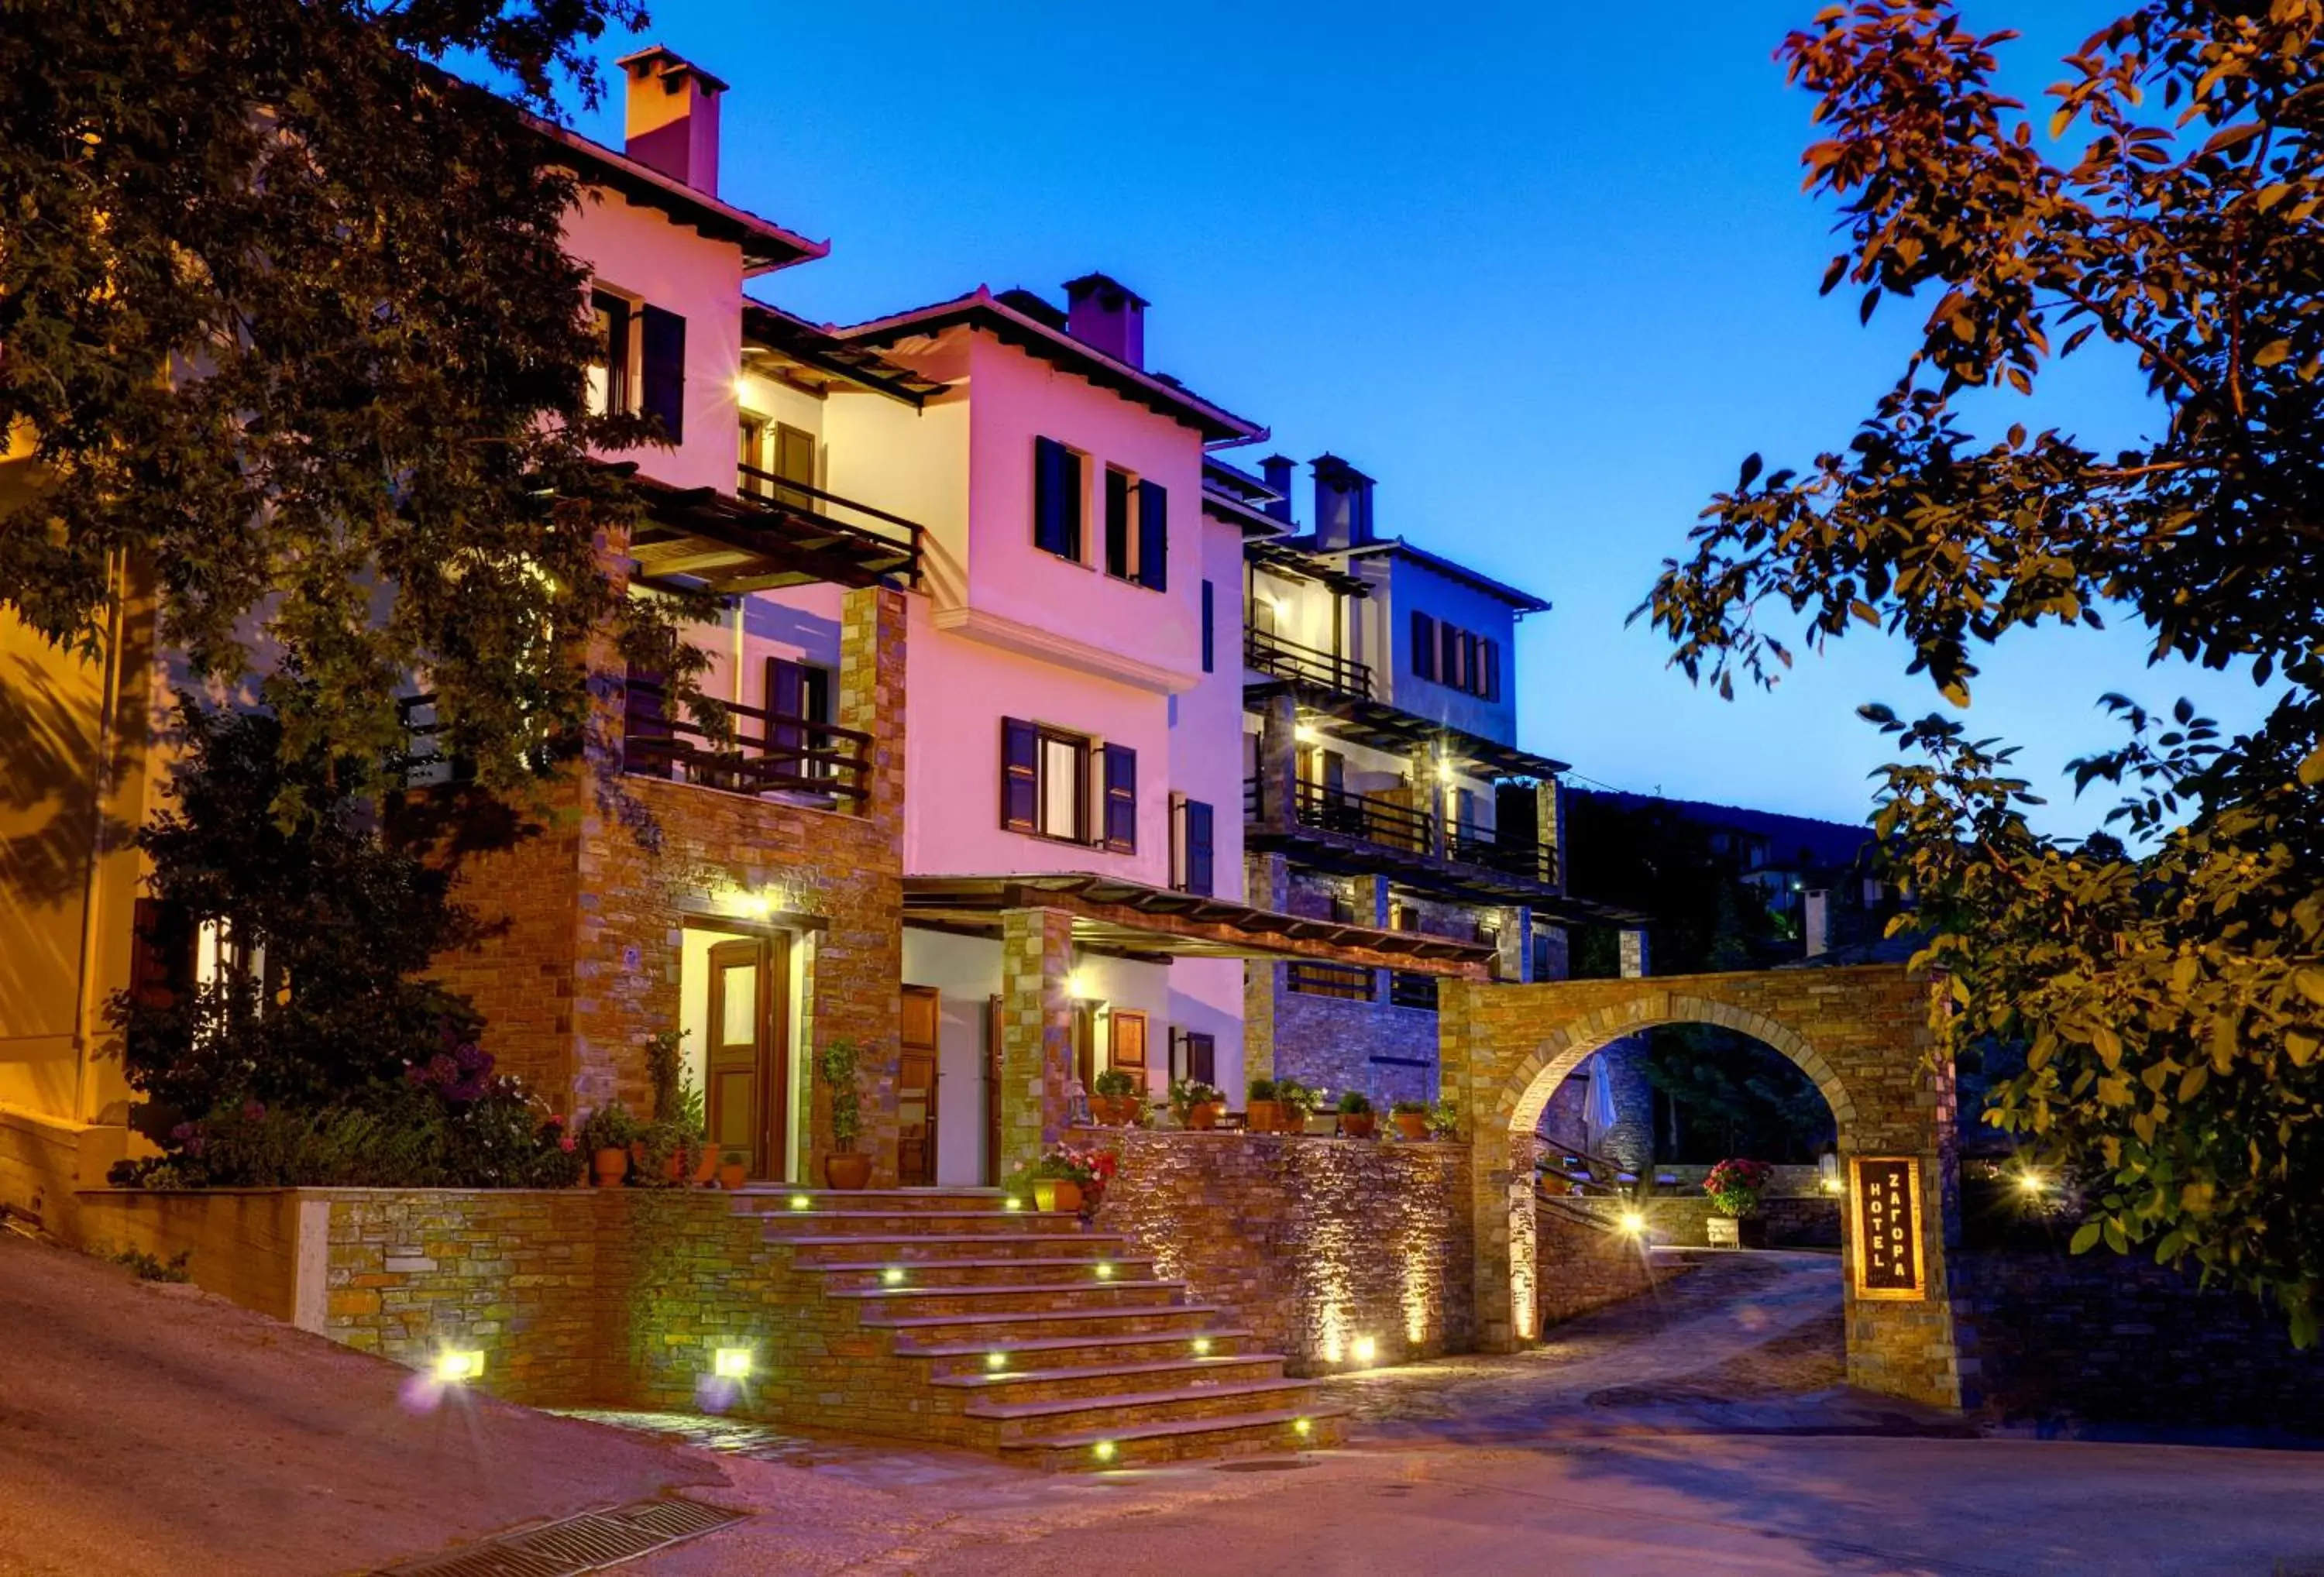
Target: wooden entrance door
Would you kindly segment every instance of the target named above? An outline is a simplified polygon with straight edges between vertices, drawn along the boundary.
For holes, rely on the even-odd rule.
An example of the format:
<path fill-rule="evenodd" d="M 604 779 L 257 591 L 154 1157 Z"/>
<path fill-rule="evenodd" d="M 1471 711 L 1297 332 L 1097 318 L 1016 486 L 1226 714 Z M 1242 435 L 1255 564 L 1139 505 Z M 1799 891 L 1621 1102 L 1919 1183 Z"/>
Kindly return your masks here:
<path fill-rule="evenodd" d="M 898 1081 L 899 1131 L 898 1176 L 900 1186 L 932 1186 L 936 1180 L 938 1101 L 937 1096 L 941 996 L 937 988 L 908 985 L 902 987 L 901 1036 Z"/>
<path fill-rule="evenodd" d="M 788 944 L 778 936 L 723 941 L 710 948 L 706 1055 L 706 1111 L 710 1142 L 727 1160 L 742 1160 L 752 1178 L 779 1177 L 785 1160 L 786 1102 L 788 1077 L 783 982 L 787 974 Z"/>

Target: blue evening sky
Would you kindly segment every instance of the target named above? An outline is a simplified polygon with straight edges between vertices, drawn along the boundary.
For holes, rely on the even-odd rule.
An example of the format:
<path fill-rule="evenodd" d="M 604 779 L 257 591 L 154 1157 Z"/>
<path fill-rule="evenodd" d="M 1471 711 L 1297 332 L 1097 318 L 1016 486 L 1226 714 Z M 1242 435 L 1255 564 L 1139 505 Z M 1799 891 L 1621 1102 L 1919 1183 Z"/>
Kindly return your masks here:
<path fill-rule="evenodd" d="M 1905 313 L 1858 328 L 1852 299 L 1817 297 L 1831 216 L 1798 189 L 1810 102 L 1784 87 L 1770 51 L 1821 0 L 1745 0 L 1657 7 L 1485 4 L 1425 16 L 1379 4 L 955 6 L 910 0 L 781 8 L 742 0 L 658 0 L 649 34 L 728 79 L 721 195 L 834 246 L 830 258 L 757 281 L 753 290 L 811 318 L 847 324 L 985 284 L 1043 289 L 1095 267 L 1148 296 L 1148 363 L 1274 429 L 1276 446 L 1303 461 L 1328 447 L 1379 478 L 1379 525 L 1554 600 L 1520 634 L 1521 742 L 1601 784 L 1857 821 L 1884 743 L 1852 711 L 1875 698 L 1916 713 L 1938 704 L 1894 643 L 1861 633 L 1801 664 L 1776 691 L 1721 702 L 1666 667 L 1663 639 L 1625 621 L 1709 497 L 1755 448 L 1776 466 L 1842 443 L 1902 363 Z M 2151 670 L 2126 620 L 2108 630 L 2024 636 L 1988 654 L 1969 716 L 1978 732 L 2018 740 L 2059 831 L 2087 821 L 2054 779 L 2064 761 L 2116 737 L 2092 703 L 2111 687 L 2158 705 L 2187 693 L 2226 720 L 2253 715 L 2249 683 L 2176 665 Z M 1995 400 L 1997 420 L 2052 421 L 2107 442 L 2135 437 L 2149 419 L 2121 364 L 2077 357 L 2039 401 Z M 2027 30 L 2009 58 L 2021 97 L 2056 78 L 2058 58 L 2121 6 L 2086 0 L 1971 4 L 1972 24 Z M 617 78 L 607 103 L 576 124 L 615 147 L 621 143 Z"/>

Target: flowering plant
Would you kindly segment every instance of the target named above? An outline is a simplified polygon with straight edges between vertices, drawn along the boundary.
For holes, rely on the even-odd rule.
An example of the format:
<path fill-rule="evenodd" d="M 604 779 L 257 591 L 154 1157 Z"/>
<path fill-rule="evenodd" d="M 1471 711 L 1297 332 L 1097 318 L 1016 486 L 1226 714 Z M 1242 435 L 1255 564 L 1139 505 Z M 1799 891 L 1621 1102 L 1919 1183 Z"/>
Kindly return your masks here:
<path fill-rule="evenodd" d="M 1195 1106 L 1224 1102 L 1223 1093 L 1216 1087 L 1204 1081 L 1186 1079 L 1173 1081 L 1169 1090 L 1169 1102 L 1173 1110 L 1183 1118 L 1185 1112 Z"/>
<path fill-rule="evenodd" d="M 1307 1086 L 1295 1079 L 1277 1080 L 1275 1098 L 1298 1123 L 1303 1124 L 1325 1104 L 1329 1092 L 1320 1088 Z"/>
<path fill-rule="evenodd" d="M 1702 1185 L 1713 1208 L 1720 1215 L 1740 1219 L 1752 1213 L 1758 1206 L 1760 1196 L 1772 1176 L 1774 1168 L 1768 1164 L 1744 1158 L 1729 1158 L 1714 1165 Z"/>
<path fill-rule="evenodd" d="M 1079 1185 L 1083 1194 L 1083 1214 L 1093 1213 L 1119 1167 L 1118 1151 L 1059 1144 L 1052 1147 L 1035 1161 L 1019 1168 L 1010 1183 L 1010 1192 L 1020 1194 L 1030 1192 L 1030 1185 L 1037 1181 L 1065 1181 Z"/>

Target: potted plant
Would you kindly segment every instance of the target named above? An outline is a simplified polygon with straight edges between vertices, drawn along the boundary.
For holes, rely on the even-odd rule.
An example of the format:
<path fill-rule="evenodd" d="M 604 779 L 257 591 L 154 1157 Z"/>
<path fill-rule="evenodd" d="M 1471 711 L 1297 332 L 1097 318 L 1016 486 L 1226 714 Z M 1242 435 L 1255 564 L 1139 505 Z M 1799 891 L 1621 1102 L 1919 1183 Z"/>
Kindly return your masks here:
<path fill-rule="evenodd" d="M 1224 1094 L 1214 1086 L 1200 1080 L 1182 1079 L 1172 1082 L 1170 1088 L 1170 1103 L 1185 1128 L 1194 1130 L 1209 1130 L 1214 1129 L 1224 1109 Z"/>
<path fill-rule="evenodd" d="M 643 1126 L 640 1138 L 632 1143 L 632 1180 L 643 1185 L 683 1186 L 693 1181 L 707 1181 L 716 1164 L 705 1143 L 706 1122 L 704 1096 L 683 1065 L 681 1048 L 685 1030 L 661 1032 L 649 1038 L 645 1060 L 654 1099 L 654 1120 Z"/>
<path fill-rule="evenodd" d="M 1713 1247 L 1761 1248 L 1766 1247 L 1766 1222 L 1757 1216 L 1762 1194 L 1774 1173 L 1771 1165 L 1744 1158 L 1729 1158 L 1712 1167 L 1702 1185 L 1714 1213 L 1708 1224 L 1710 1242 Z"/>
<path fill-rule="evenodd" d="M 1278 1098 L 1277 1083 L 1271 1079 L 1259 1078 L 1249 1081 L 1247 1087 L 1246 1124 L 1248 1131 L 1255 1133 L 1273 1133 L 1284 1130 L 1284 1109 Z"/>
<path fill-rule="evenodd" d="M 1450 1141 L 1457 1139 L 1459 1129 L 1459 1112 L 1453 1102 L 1448 1100 L 1440 1099 L 1430 1105 L 1427 1115 L 1427 1128 L 1431 1137 L 1440 1141 Z"/>
<path fill-rule="evenodd" d="M 1111 1068 L 1098 1074 L 1093 1082 L 1093 1115 L 1095 1121 L 1102 1125 L 1130 1126 L 1137 1124 L 1142 1104 L 1142 1080 L 1127 1069 Z"/>
<path fill-rule="evenodd" d="M 1118 1169 L 1119 1158 L 1115 1151 L 1059 1145 L 1052 1147 L 1033 1162 L 1017 1169 L 1009 1181 L 1009 1192 L 1019 1195 L 1030 1193 L 1038 1211 L 1077 1213 L 1084 1216 L 1093 1213 L 1108 1184 Z"/>
<path fill-rule="evenodd" d="M 615 1099 L 592 1111 L 582 1124 L 576 1137 L 578 1148 L 591 1155 L 597 1187 L 619 1187 L 628 1171 L 632 1158 L 631 1145 L 643 1136 L 641 1123 Z"/>
<path fill-rule="evenodd" d="M 867 1186 L 871 1170 L 871 1157 L 855 1154 L 853 1148 L 862 1131 L 858 1047 L 849 1040 L 834 1040 L 825 1046 L 818 1061 L 819 1073 L 830 1088 L 829 1123 L 832 1150 L 824 1160 L 825 1184 L 834 1189 L 854 1190 Z"/>
<path fill-rule="evenodd" d="M 1372 1104 L 1362 1093 L 1351 1090 L 1342 1095 L 1337 1105 L 1339 1131 L 1342 1136 L 1352 1139 L 1366 1139 L 1371 1137 L 1376 1124 L 1376 1117 Z"/>
<path fill-rule="evenodd" d="M 1429 1108 L 1426 1102 L 1416 1100 L 1401 1099 L 1391 1102 L 1391 1115 L 1400 1139 L 1408 1141 L 1424 1141 L 1429 1134 Z"/>
<path fill-rule="evenodd" d="M 1276 1099 L 1283 1107 L 1283 1130 L 1286 1133 L 1332 1133 L 1339 1120 L 1324 1109 L 1324 1091 L 1309 1087 L 1294 1078 L 1278 1078 L 1276 1082 Z"/>

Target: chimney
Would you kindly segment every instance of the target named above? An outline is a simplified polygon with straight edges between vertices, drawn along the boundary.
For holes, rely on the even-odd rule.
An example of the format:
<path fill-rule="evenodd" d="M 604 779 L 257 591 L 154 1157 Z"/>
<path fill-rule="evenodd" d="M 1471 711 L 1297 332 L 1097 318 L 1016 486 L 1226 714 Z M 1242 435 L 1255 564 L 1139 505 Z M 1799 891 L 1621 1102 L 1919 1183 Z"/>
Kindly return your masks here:
<path fill-rule="evenodd" d="M 1371 494 L 1373 480 L 1335 456 L 1326 453 L 1312 460 L 1314 493 L 1314 527 L 1318 547 L 1329 550 L 1366 545 L 1373 540 Z"/>
<path fill-rule="evenodd" d="M 1802 927 L 1804 942 L 1804 957 L 1814 958 L 1822 955 L 1830 949 L 1829 892 L 1825 890 L 1809 890 L 1804 893 Z"/>
<path fill-rule="evenodd" d="M 1104 273 L 1093 272 L 1066 282 L 1068 333 L 1084 343 L 1133 367 L 1143 368 L 1143 312 L 1148 301 Z"/>
<path fill-rule="evenodd" d="M 1264 512 L 1287 526 L 1294 524 L 1294 512 L 1291 493 L 1294 484 L 1295 462 L 1280 453 L 1268 456 L 1259 463 L 1262 478 L 1268 487 L 1279 496 L 1265 506 Z"/>
<path fill-rule="evenodd" d="M 716 195 L 719 161 L 719 99 L 729 85 L 659 44 L 622 58 L 618 63 L 625 73 L 625 155 L 707 195 Z"/>

